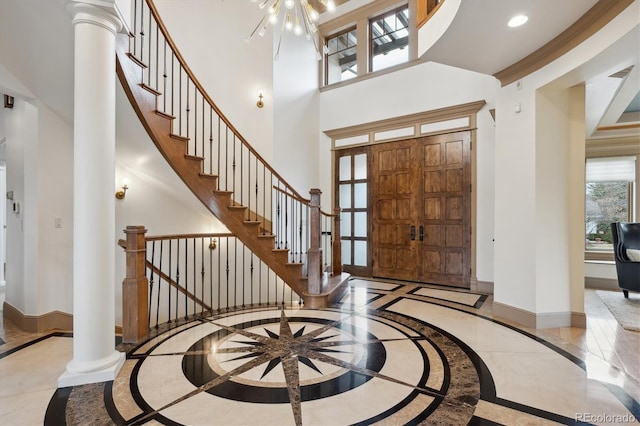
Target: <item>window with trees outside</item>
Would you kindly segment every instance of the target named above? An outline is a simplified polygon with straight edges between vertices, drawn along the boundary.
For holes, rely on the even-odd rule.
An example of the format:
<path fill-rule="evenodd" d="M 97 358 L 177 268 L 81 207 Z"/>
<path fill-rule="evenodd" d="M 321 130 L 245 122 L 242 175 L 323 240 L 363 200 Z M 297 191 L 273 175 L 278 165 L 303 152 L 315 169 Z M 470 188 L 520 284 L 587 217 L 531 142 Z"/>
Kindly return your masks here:
<path fill-rule="evenodd" d="M 635 204 L 634 199 L 636 156 L 624 157 L 594 158 L 587 159 L 586 166 L 586 186 L 585 225 L 586 245 L 584 249 L 588 252 L 612 252 L 613 248 L 610 223 L 620 221 L 626 222 L 633 221 L 634 215 L 633 208 Z"/>

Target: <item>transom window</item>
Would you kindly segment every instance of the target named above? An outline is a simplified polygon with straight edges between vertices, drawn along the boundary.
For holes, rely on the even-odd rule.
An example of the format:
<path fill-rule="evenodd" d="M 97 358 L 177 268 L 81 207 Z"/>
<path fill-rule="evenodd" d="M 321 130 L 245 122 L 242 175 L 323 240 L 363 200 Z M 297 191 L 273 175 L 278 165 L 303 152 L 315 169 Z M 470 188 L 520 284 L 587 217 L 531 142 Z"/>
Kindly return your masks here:
<path fill-rule="evenodd" d="M 370 37 L 370 71 L 374 72 L 400 63 L 407 62 L 409 58 L 408 48 L 409 34 L 409 9 L 406 5 L 371 19 L 369 23 Z"/>

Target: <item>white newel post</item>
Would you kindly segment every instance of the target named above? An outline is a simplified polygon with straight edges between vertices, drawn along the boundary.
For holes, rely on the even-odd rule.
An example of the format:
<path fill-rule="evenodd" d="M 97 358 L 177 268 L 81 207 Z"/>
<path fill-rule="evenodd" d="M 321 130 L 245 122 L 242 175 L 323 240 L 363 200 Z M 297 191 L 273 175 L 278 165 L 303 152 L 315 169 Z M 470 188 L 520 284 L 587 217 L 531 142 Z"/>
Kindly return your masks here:
<path fill-rule="evenodd" d="M 73 286 L 73 357 L 58 380 L 58 386 L 63 387 L 114 380 L 123 364 L 125 355 L 115 350 L 115 234 L 115 200 L 114 193 L 115 171 L 115 45 L 116 33 L 123 27 L 113 7 L 113 0 L 71 0 L 68 5 L 75 31 L 74 98 L 74 233 Z"/>

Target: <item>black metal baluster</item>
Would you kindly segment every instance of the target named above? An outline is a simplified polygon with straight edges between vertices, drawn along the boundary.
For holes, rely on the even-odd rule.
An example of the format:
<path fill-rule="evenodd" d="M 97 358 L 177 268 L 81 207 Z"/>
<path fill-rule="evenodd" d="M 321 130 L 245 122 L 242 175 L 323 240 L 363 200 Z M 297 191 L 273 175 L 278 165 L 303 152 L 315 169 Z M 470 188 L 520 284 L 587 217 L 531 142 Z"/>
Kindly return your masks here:
<path fill-rule="evenodd" d="M 194 317 L 195 317 L 197 297 L 196 286 L 197 281 L 196 264 L 196 240 L 197 239 L 193 238 L 193 250 L 192 254 L 193 260 L 193 295 L 194 299 L 193 301 L 194 313 Z"/>
<path fill-rule="evenodd" d="M 234 132 L 233 137 L 233 142 L 232 173 L 232 184 L 233 200 L 237 200 L 237 195 L 235 190 L 236 176 L 236 136 Z"/>
<path fill-rule="evenodd" d="M 226 237 L 226 300 L 227 298 L 226 305 L 226 309 L 229 310 L 229 271 L 230 273 L 229 264 L 229 237 Z"/>
<path fill-rule="evenodd" d="M 259 218 L 258 211 L 259 209 L 260 211 L 260 206 L 258 203 L 258 159 L 256 156 L 256 219 L 255 217 L 256 223 L 258 220 L 258 216 Z"/>
<path fill-rule="evenodd" d="M 213 142 L 213 139 L 212 134 L 213 136 L 212 121 L 213 110 L 214 109 L 210 108 L 210 121 L 209 125 L 210 129 L 209 144 L 209 174 L 214 174 L 213 171 L 212 167 L 213 155 L 213 150 L 212 146 Z"/>
<path fill-rule="evenodd" d="M 175 319 L 176 323 L 178 321 L 179 299 L 179 281 L 180 275 L 179 271 L 180 255 L 180 240 L 176 239 L 177 246 L 176 253 L 176 264 L 177 268 L 176 275 L 176 310 Z"/>
<path fill-rule="evenodd" d="M 285 214 L 284 221 L 284 229 L 285 243 L 283 248 L 288 249 L 290 249 L 290 241 L 287 240 L 290 238 L 289 231 L 289 221 L 288 223 L 289 218 L 288 201 L 288 197 L 285 193 L 284 198 L 284 204 L 285 202 L 284 210 Z"/>
<path fill-rule="evenodd" d="M 237 245 L 238 237 L 234 238 L 234 263 L 233 261 L 234 267 L 234 308 L 238 306 L 237 299 L 237 291 L 238 265 L 237 258 L 238 256 Z"/>
<path fill-rule="evenodd" d="M 178 116 L 179 128 L 178 135 L 182 136 L 182 66 L 183 65 L 179 64 L 179 81 L 178 79 L 179 85 L 178 108 L 179 118 Z"/>
<path fill-rule="evenodd" d="M 261 304 L 262 302 L 262 261 L 259 257 L 258 259 L 259 263 L 259 269 L 258 288 L 258 304 Z"/>
<path fill-rule="evenodd" d="M 148 69 L 148 84 L 150 88 L 151 86 L 151 79 L 152 57 L 151 59 L 152 52 L 152 48 L 151 50 L 152 42 L 152 15 L 151 11 L 149 11 L 148 16 L 148 36 L 149 34 L 148 41 L 149 44 L 148 49 L 148 63 L 147 61 Z"/>
<path fill-rule="evenodd" d="M 184 282 L 185 294 L 184 298 L 185 300 L 185 319 L 189 318 L 188 317 L 188 298 L 189 300 L 188 293 L 189 289 L 188 284 L 188 270 L 189 272 L 188 263 L 188 241 L 186 237 L 184 241 L 185 245 L 184 270 L 185 272 Z"/>
<path fill-rule="evenodd" d="M 156 55 L 155 72 L 156 82 L 155 87 L 157 91 L 159 87 L 159 26 L 156 22 L 155 29 L 156 27 Z"/>
<path fill-rule="evenodd" d="M 140 61 L 144 61 L 144 35 L 145 37 L 144 28 L 144 3 L 142 8 L 141 6 L 140 28 L 140 55 L 139 57 Z M 144 69 L 142 72 L 141 78 L 142 76 L 142 81 L 144 84 Z"/>
<path fill-rule="evenodd" d="M 186 136 L 189 140 L 190 134 L 190 123 L 189 119 L 190 115 L 190 101 L 189 103 L 190 93 L 189 86 L 190 80 L 187 75 L 186 76 L 185 74 L 186 82 L 186 110 L 185 108 L 186 114 Z M 191 142 L 187 141 L 187 153 L 189 153 L 189 147 L 190 143 Z M 185 73 L 186 74 L 186 70 Z"/>
<path fill-rule="evenodd" d="M 245 246 L 246 245 L 242 244 L 242 262 L 243 266 L 242 271 L 242 307 L 245 308 L 245 296 L 246 292 L 245 290 L 246 282 L 245 278 L 246 266 L 246 253 Z"/>
<path fill-rule="evenodd" d="M 151 268 L 151 272 L 149 284 L 150 291 L 149 294 L 149 300 L 153 300 L 154 278 L 154 270 L 155 262 L 154 264 L 155 256 L 155 241 L 153 241 L 152 244 Z M 148 324 L 150 328 L 151 326 L 151 322 L 150 324 L 151 316 L 151 309 L 148 309 Z"/>
<path fill-rule="evenodd" d="M 254 302 L 254 258 L 253 253 L 251 253 L 250 266 L 250 304 L 253 308 Z"/>
<path fill-rule="evenodd" d="M 217 282 L 218 294 L 218 312 L 220 312 L 221 304 L 221 248 L 219 248 L 218 251 L 218 278 Z M 222 242 L 222 238 L 220 238 L 219 240 L 221 244 Z"/>
<path fill-rule="evenodd" d="M 218 126 L 217 124 L 218 134 L 217 144 L 218 148 L 217 165 L 217 173 L 218 177 L 217 182 L 217 187 L 219 191 L 220 187 L 220 177 L 222 176 L 221 169 L 221 133 L 220 118 L 218 115 Z"/>
<path fill-rule="evenodd" d="M 163 240 L 160 240 L 160 255 L 159 268 L 160 274 L 159 272 L 158 287 L 157 297 L 156 318 L 156 328 L 158 327 L 159 321 L 160 299 L 162 277 L 160 273 L 162 273 L 163 250 Z"/>
<path fill-rule="evenodd" d="M 193 142 L 194 148 L 194 154 L 197 158 L 198 154 L 198 146 L 197 141 L 198 143 L 197 121 L 198 114 L 197 107 L 198 103 L 197 101 L 197 97 L 198 93 L 194 83 L 194 116 L 193 114 L 194 120 L 194 144 Z M 189 95 L 189 89 L 188 91 L 188 97 Z M 190 123 L 189 119 L 187 123 Z M 188 80 L 188 84 L 189 82 L 191 80 Z"/>
<path fill-rule="evenodd" d="M 136 57 L 137 49 L 137 18 L 138 0 L 134 0 L 134 6 L 133 29 L 133 33 L 134 37 L 133 42 L 133 56 Z M 141 0 L 142 3 L 143 0 Z"/>
<path fill-rule="evenodd" d="M 206 160 L 205 149 L 205 122 L 206 124 L 205 115 L 205 99 L 203 94 L 202 99 L 202 136 L 201 140 L 202 142 L 202 148 L 203 156 Z M 205 170 L 205 161 L 202 161 L 202 170 L 201 170 L 204 174 Z M 211 157 L 211 152 L 209 152 L 209 157 Z"/>
<path fill-rule="evenodd" d="M 174 64 L 175 60 L 175 55 L 173 51 L 172 50 L 171 63 L 171 117 L 175 117 L 174 111 L 175 97 L 175 87 L 174 89 L 175 81 L 175 74 L 174 70 L 175 70 Z M 172 120 L 171 131 L 173 134 L 174 130 L 174 121 L 176 120 Z"/>
<path fill-rule="evenodd" d="M 168 98 L 167 89 L 167 58 L 166 54 L 167 46 L 167 42 L 166 38 L 163 37 L 164 41 L 163 62 L 163 110 L 162 112 L 166 113 L 167 111 L 167 96 Z"/>
<path fill-rule="evenodd" d="M 168 284 L 168 298 L 169 304 L 168 317 L 168 321 L 170 324 L 171 320 L 171 281 L 170 283 L 172 268 L 172 240 L 170 239 L 168 240 L 169 244 L 169 271 L 168 275 L 167 275 L 169 279 Z"/>
<path fill-rule="evenodd" d="M 213 274 L 214 269 L 213 268 L 213 250 L 210 246 L 209 253 L 209 284 L 210 304 L 209 302 L 210 310 L 211 315 L 213 312 Z M 209 242 L 212 242 L 211 238 Z"/>
<path fill-rule="evenodd" d="M 267 192 L 266 181 L 266 168 L 263 164 L 262 169 L 263 167 L 263 226 L 263 235 L 267 233 L 266 224 L 267 215 L 266 208 L 266 196 Z M 271 192 L 273 191 L 269 191 L 269 193 Z"/>
<path fill-rule="evenodd" d="M 246 180 L 248 186 L 247 191 L 247 201 L 248 199 L 247 208 L 247 220 L 250 221 L 251 219 L 251 193 L 250 189 L 251 181 L 251 154 L 249 150 L 247 148 L 248 164 L 247 168 L 248 172 L 248 176 Z M 243 175 L 244 171 L 240 174 Z M 241 156 L 241 160 L 242 162 L 242 158 Z"/>
<path fill-rule="evenodd" d="M 205 246 L 204 238 L 202 238 L 201 241 L 201 302 L 202 300 L 201 309 L 202 314 L 204 312 L 205 290 L 204 292 L 205 272 L 205 267 L 204 244 Z M 211 306 L 211 304 L 208 305 Z"/>
<path fill-rule="evenodd" d="M 228 169 L 229 171 L 228 164 L 228 156 L 229 158 L 228 151 L 229 147 L 228 134 L 228 130 L 229 130 L 227 126 L 225 126 L 225 191 L 229 190 L 228 189 Z"/>
<path fill-rule="evenodd" d="M 281 248 L 281 240 L 282 236 L 281 229 L 281 219 L 280 215 L 281 209 L 281 199 L 282 197 L 280 193 L 276 193 L 276 248 L 279 249 Z M 273 189 L 270 191 L 273 192 Z"/>

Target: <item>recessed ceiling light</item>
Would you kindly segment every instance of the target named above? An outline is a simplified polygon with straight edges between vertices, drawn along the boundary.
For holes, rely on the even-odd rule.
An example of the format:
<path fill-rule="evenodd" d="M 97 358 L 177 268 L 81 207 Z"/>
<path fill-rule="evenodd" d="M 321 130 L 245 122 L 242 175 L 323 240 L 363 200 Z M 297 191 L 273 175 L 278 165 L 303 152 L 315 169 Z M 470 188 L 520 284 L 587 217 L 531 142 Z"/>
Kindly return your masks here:
<path fill-rule="evenodd" d="M 510 27 L 516 27 L 520 26 L 524 24 L 528 21 L 528 17 L 524 15 L 517 15 L 515 16 L 509 20 L 508 25 Z"/>

